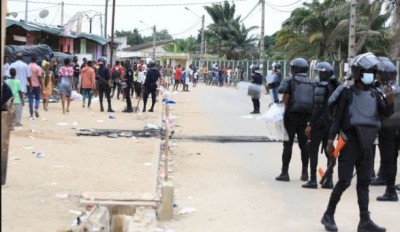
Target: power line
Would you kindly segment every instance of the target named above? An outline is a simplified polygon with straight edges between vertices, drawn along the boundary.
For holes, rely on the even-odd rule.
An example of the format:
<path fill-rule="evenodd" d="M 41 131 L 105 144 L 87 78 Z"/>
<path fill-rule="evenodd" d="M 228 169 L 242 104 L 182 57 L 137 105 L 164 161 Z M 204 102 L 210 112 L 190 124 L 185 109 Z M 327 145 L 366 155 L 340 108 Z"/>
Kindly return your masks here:
<path fill-rule="evenodd" d="M 258 6 L 260 3 L 260 2 L 259 0 L 256 4 L 250 11 L 240 22 L 243 22 L 246 18 L 247 20 L 247 17 L 251 15 Z"/>
<path fill-rule="evenodd" d="M 276 5 L 266 1 L 266 4 L 270 4 L 268 5 L 279 8 L 282 7 L 287 7 L 292 6 L 298 3 L 304 1 L 302 0 L 298 0 L 298 1 L 285 5 Z"/>
<path fill-rule="evenodd" d="M 180 6 L 195 5 L 199 5 L 220 4 L 226 2 L 224 1 L 212 1 L 210 2 L 205 2 L 185 3 L 166 3 L 160 4 L 162 3 L 156 4 L 119 4 L 115 6 L 117 7 L 165 7 Z M 82 6 L 99 7 L 103 7 L 106 5 L 98 4 L 100 5 L 88 4 L 67 3 L 64 3 L 64 5 L 73 6 Z M 40 1 L 29 1 L 29 3 L 46 4 L 54 4 L 56 3 L 52 3 Z M 25 0 L 9 0 L 7 1 L 21 2 L 25 2 Z M 233 2 L 244 1 L 248 1 L 246 0 L 232 0 Z"/>
<path fill-rule="evenodd" d="M 201 21 L 201 19 L 198 19 L 195 23 L 183 31 L 179 33 L 173 34 L 170 36 L 174 36 L 178 35 L 183 34 L 189 31 L 199 24 Z"/>
<path fill-rule="evenodd" d="M 44 7 L 36 9 L 28 10 L 28 12 L 31 12 L 38 11 L 51 8 L 56 7 L 60 4 L 56 4 L 52 3 L 52 6 Z M 15 11 L 15 13 L 23 13 L 26 11 Z"/>
<path fill-rule="evenodd" d="M 264 3 L 272 9 L 280 12 L 286 13 L 290 13 L 293 11 L 291 10 L 282 10 L 277 8 L 272 5 L 271 5 L 267 2 Z"/>

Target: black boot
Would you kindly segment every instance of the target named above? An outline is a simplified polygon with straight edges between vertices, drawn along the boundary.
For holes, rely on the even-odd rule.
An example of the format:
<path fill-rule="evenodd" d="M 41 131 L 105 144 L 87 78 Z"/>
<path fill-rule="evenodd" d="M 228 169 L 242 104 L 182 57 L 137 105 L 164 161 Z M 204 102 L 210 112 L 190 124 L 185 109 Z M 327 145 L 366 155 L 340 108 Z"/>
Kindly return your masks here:
<path fill-rule="evenodd" d="M 365 213 L 361 213 L 360 216 L 360 221 L 357 230 L 357 232 L 386 232 L 386 229 L 377 225 L 370 219 L 369 212 Z"/>
<path fill-rule="evenodd" d="M 333 214 L 332 214 L 325 212 L 321 220 L 321 222 L 324 226 L 326 231 L 338 231 L 337 225 L 336 225 Z"/>
<path fill-rule="evenodd" d="M 286 181 L 286 182 L 290 181 L 289 175 L 288 172 L 288 167 L 283 167 L 282 170 L 281 174 L 275 178 L 278 181 Z"/>
<path fill-rule="evenodd" d="M 392 187 L 387 187 L 385 192 L 382 196 L 378 196 L 377 199 L 377 201 L 390 201 L 397 202 L 398 200 L 398 195 L 397 195 L 395 187 L 394 186 Z"/>
<path fill-rule="evenodd" d="M 103 112 L 104 112 L 104 108 L 102 103 L 100 103 L 100 111 Z"/>
<path fill-rule="evenodd" d="M 303 188 L 307 188 L 316 189 L 318 188 L 318 185 L 316 180 L 316 176 L 311 176 L 310 180 L 306 183 L 302 185 Z"/>
<path fill-rule="evenodd" d="M 386 180 L 379 175 L 376 178 L 371 181 L 370 185 L 373 186 L 382 186 L 386 185 Z"/>
<path fill-rule="evenodd" d="M 333 189 L 334 185 L 333 184 L 332 176 L 328 177 L 327 178 L 323 184 L 322 183 L 321 188 L 326 189 Z"/>
<path fill-rule="evenodd" d="M 325 227 L 325 230 L 330 231 L 338 231 L 335 221 L 335 219 L 332 214 L 325 212 L 324 215 L 321 220 L 322 225 L 326 226 Z"/>
<path fill-rule="evenodd" d="M 395 186 L 395 187 L 397 191 L 400 191 L 400 184 L 398 185 Z"/>
<path fill-rule="evenodd" d="M 309 176 L 308 175 L 308 171 L 307 167 L 303 167 L 302 169 L 301 180 L 304 181 L 308 181 Z"/>
<path fill-rule="evenodd" d="M 111 103 L 110 105 L 109 103 L 107 112 L 115 112 L 111 107 Z"/>

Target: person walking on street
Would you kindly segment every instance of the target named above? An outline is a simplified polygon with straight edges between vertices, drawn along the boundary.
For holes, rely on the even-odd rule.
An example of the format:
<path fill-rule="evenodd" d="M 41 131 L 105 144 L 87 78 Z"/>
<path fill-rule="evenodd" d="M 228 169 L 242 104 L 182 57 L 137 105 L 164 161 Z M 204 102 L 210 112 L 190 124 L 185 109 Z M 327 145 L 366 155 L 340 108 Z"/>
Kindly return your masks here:
<path fill-rule="evenodd" d="M 50 71 L 51 65 L 49 62 L 45 62 L 43 66 L 43 73 L 42 84 L 43 88 L 42 88 L 43 108 L 46 112 L 48 109 L 49 100 L 53 90 L 55 81 L 54 79 L 54 75 L 52 71 Z"/>
<path fill-rule="evenodd" d="M 33 120 L 33 113 L 35 113 L 35 117 L 38 118 L 39 116 L 39 110 L 38 112 L 40 102 L 40 98 L 42 86 L 42 79 L 41 81 L 42 76 L 42 72 L 41 67 L 36 63 L 38 59 L 34 56 L 33 56 L 29 65 L 30 70 L 31 74 L 31 85 L 32 87 L 30 91 L 28 91 L 30 119 Z M 34 104 L 33 106 L 34 102 L 35 100 L 35 106 Z"/>
<path fill-rule="evenodd" d="M 272 98 L 272 102 L 275 103 L 279 103 L 279 100 L 278 89 L 280 85 L 281 81 L 281 75 L 280 71 L 281 65 L 274 62 L 272 65 L 272 73 L 271 75 L 267 77 L 267 89 L 269 92 Z"/>
<path fill-rule="evenodd" d="M 132 88 L 133 90 L 134 80 L 134 71 L 131 66 L 129 60 L 125 61 L 125 74 L 124 78 L 126 85 L 125 94 L 127 107 L 122 111 L 128 113 L 133 112 L 132 104 L 131 100 L 131 96 L 130 93 Z"/>
<path fill-rule="evenodd" d="M 101 57 L 98 61 L 99 67 L 96 74 L 96 79 L 98 82 L 99 93 L 100 111 L 104 112 L 103 102 L 103 98 L 104 94 L 107 100 L 108 106 L 107 112 L 114 112 L 114 111 L 111 106 L 111 98 L 110 93 L 111 95 L 110 78 L 110 72 L 109 68 L 106 67 L 106 60 L 102 58 Z"/>
<path fill-rule="evenodd" d="M 154 106 L 156 102 L 156 98 L 157 82 L 159 80 L 160 76 L 159 70 L 157 69 L 156 64 L 154 60 L 149 61 L 150 68 L 147 72 L 146 77 L 146 79 L 144 83 L 143 104 L 143 112 L 146 112 L 146 107 L 147 101 L 149 94 L 151 94 L 152 100 L 152 105 L 150 109 L 149 108 L 149 112 L 154 112 Z"/>
<path fill-rule="evenodd" d="M 290 64 L 292 76 L 285 79 L 281 84 L 278 90 L 279 93 L 284 94 L 282 101 L 286 105 L 284 115 L 284 126 L 288 135 L 289 140 L 283 142 L 282 165 L 281 174 L 275 178 L 278 181 L 290 181 L 288 170 L 292 154 L 292 150 L 295 134 L 297 134 L 298 144 L 301 151 L 302 170 L 300 179 L 303 181 L 308 181 L 308 161 L 307 138 L 305 134 L 306 126 L 312 111 L 313 103 L 313 84 L 308 78 L 309 63 L 303 58 L 297 58 L 292 60 Z"/>
<path fill-rule="evenodd" d="M 175 71 L 175 80 L 174 84 L 173 91 L 178 91 L 178 88 L 180 81 L 181 83 L 182 75 L 181 65 L 179 64 Z"/>
<path fill-rule="evenodd" d="M 174 81 L 173 74 L 173 70 L 171 66 L 169 64 L 164 70 L 164 79 L 166 80 L 167 84 L 166 88 L 169 89 L 169 87 L 172 83 L 173 85 L 173 79 Z"/>
<path fill-rule="evenodd" d="M 260 100 L 259 100 L 261 96 L 261 89 L 259 88 L 262 84 L 262 76 L 260 72 L 259 66 L 255 65 L 252 68 L 252 84 L 257 85 L 255 86 L 250 86 L 250 88 L 254 87 L 253 92 L 251 94 L 253 106 L 253 111 L 249 114 L 259 114 L 260 112 Z"/>
<path fill-rule="evenodd" d="M 14 122 L 14 126 L 18 127 L 22 126 L 21 122 L 23 109 L 24 103 L 22 88 L 21 81 L 18 79 L 16 79 L 16 69 L 12 68 L 9 69 L 10 78 L 5 81 L 6 83 L 10 88 L 13 94 L 14 99 L 13 100 L 13 109 L 15 112 Z"/>
<path fill-rule="evenodd" d="M 62 113 L 65 114 L 70 112 L 70 108 L 71 94 L 74 89 L 75 91 L 74 76 L 73 78 L 74 71 L 72 67 L 70 65 L 70 59 L 65 57 L 64 62 L 64 66 L 63 66 L 59 69 L 58 74 L 60 78 L 60 85 L 59 94 L 61 95 L 62 105 Z M 66 107 L 65 105 L 66 102 Z"/>
<path fill-rule="evenodd" d="M 82 107 L 85 108 L 86 104 L 86 99 L 88 99 L 88 103 L 87 108 L 90 109 L 91 104 L 91 100 L 94 93 L 94 89 L 96 88 L 96 82 L 95 78 L 96 76 L 95 71 L 93 68 L 93 63 L 92 61 L 88 61 L 85 67 L 83 67 L 81 72 L 82 94 L 83 98 L 82 99 Z"/>
<path fill-rule="evenodd" d="M 327 144 L 329 130 L 333 119 L 329 112 L 328 103 L 329 98 L 337 87 L 339 83 L 334 75 L 334 71 L 332 65 L 327 62 L 320 62 L 313 68 L 316 76 L 316 86 L 314 90 L 314 103 L 312 113 L 305 130 L 305 133 L 308 139 L 308 147 L 310 167 L 310 180 L 301 186 L 304 188 L 309 188 L 314 189 L 318 188 L 316 172 L 317 174 L 318 157 L 319 149 L 321 142 L 324 149 Z M 333 187 L 332 175 L 330 175 L 321 187 L 328 189 L 332 189 Z M 328 163 L 331 157 L 325 152 Z"/>
<path fill-rule="evenodd" d="M 21 60 L 23 60 L 23 56 L 22 53 L 17 53 L 16 56 L 16 61 L 11 64 L 10 65 L 10 69 L 13 68 L 16 70 L 16 79 L 19 79 L 21 83 L 21 89 L 24 94 L 27 94 L 32 88 L 31 77 L 31 73 L 30 69 L 28 65 Z M 23 99 L 22 99 L 23 101 L 25 100 Z"/>
<path fill-rule="evenodd" d="M 346 138 L 346 144 L 341 151 L 338 160 L 338 175 L 339 179 L 332 190 L 326 210 L 323 215 L 321 222 L 327 231 L 339 231 L 334 219 L 336 208 L 344 191 L 350 186 L 353 175 L 354 168 L 355 166 L 357 177 L 357 193 L 360 219 L 357 230 L 359 232 L 385 232 L 386 229 L 375 224 L 370 218 L 369 205 L 369 186 L 372 169 L 372 152 L 373 144 L 381 124 L 380 118 L 390 116 L 393 102 L 393 93 L 389 88 L 385 88 L 383 95 L 376 90 L 371 88 L 377 71 L 384 71 L 383 65 L 375 55 L 371 53 L 365 53 L 355 57 L 351 67 L 351 71 L 354 80 L 354 84 L 347 88 L 343 88 L 338 96 L 334 93 L 332 96 L 338 97 L 335 101 L 336 108 L 333 122 L 330 129 L 326 150 L 328 154 L 333 154 L 334 147 L 333 141 L 339 133 L 344 134 Z"/>
<path fill-rule="evenodd" d="M 77 92 L 80 88 L 79 83 L 80 72 L 81 74 L 81 69 L 78 63 L 78 58 L 79 57 L 75 56 L 74 55 L 73 60 L 74 80 L 75 89 Z"/>

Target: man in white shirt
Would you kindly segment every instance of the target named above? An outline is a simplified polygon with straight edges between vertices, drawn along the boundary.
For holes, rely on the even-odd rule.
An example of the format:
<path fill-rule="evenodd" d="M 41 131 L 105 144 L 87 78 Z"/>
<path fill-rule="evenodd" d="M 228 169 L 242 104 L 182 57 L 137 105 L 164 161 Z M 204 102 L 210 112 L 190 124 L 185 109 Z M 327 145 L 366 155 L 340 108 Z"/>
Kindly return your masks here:
<path fill-rule="evenodd" d="M 16 79 L 18 79 L 21 81 L 21 85 L 22 89 L 21 89 L 23 93 L 27 93 L 29 87 L 30 92 L 31 91 L 33 89 L 30 77 L 31 76 L 30 69 L 28 65 L 22 61 L 23 57 L 22 53 L 17 53 L 16 58 L 17 60 L 13 63 L 10 65 L 10 69 L 13 68 L 16 70 Z"/>

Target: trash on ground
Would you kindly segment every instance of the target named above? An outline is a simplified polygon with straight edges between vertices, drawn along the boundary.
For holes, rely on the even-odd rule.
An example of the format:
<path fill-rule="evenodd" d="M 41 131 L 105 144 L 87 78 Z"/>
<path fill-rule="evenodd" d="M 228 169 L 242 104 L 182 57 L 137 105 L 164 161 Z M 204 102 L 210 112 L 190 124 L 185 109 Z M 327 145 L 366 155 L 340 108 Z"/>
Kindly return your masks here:
<path fill-rule="evenodd" d="M 62 126 L 66 126 L 69 124 L 65 122 L 58 122 L 57 125 Z"/>
<path fill-rule="evenodd" d="M 116 133 L 111 133 L 107 135 L 107 137 L 112 138 L 118 138 L 118 134 Z"/>
<path fill-rule="evenodd" d="M 182 215 L 195 212 L 198 210 L 194 208 L 186 207 L 188 208 L 182 208 L 184 209 L 180 210 L 178 214 L 181 215 Z"/>
<path fill-rule="evenodd" d="M 35 155 L 37 158 L 43 158 L 44 157 L 44 153 L 40 151 L 38 152 L 36 152 Z"/>
<path fill-rule="evenodd" d="M 148 123 L 144 128 L 147 129 L 160 129 L 160 127 L 156 125 Z"/>
<path fill-rule="evenodd" d="M 58 193 L 54 196 L 57 198 L 63 199 L 67 199 L 68 197 L 68 193 L 64 192 L 59 192 L 61 193 Z"/>
<path fill-rule="evenodd" d="M 112 115 L 111 116 L 110 114 L 109 119 L 116 119 L 116 117 Z"/>
<path fill-rule="evenodd" d="M 31 146 L 27 146 L 23 147 L 25 149 L 30 150 L 28 149 L 33 149 L 33 147 Z"/>

